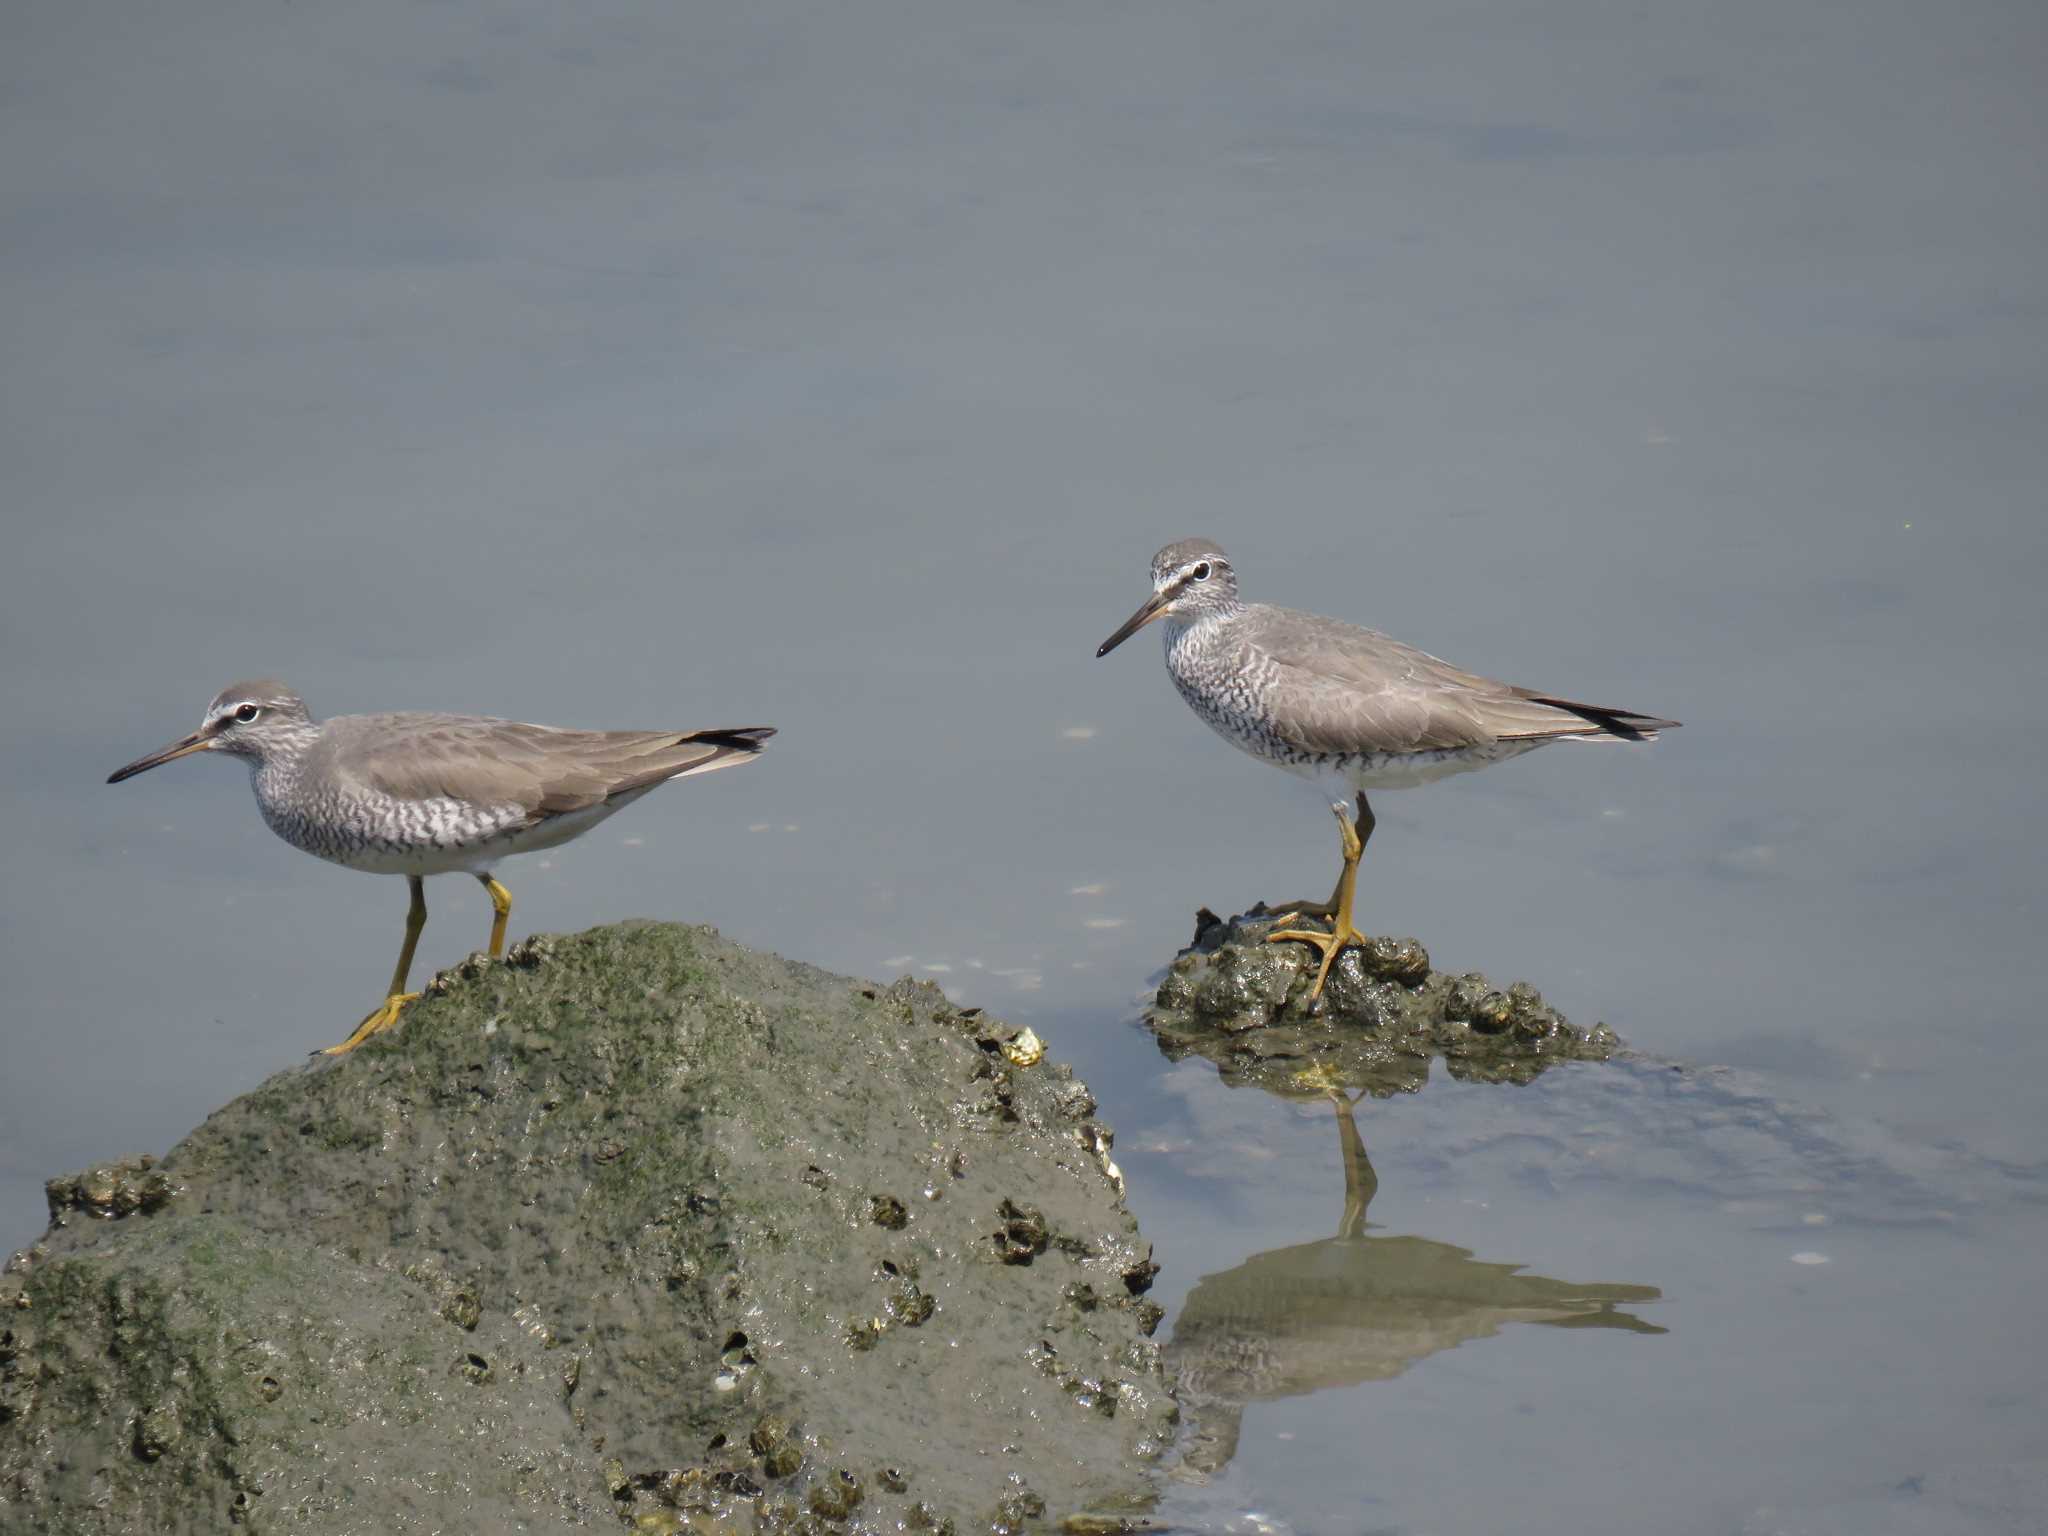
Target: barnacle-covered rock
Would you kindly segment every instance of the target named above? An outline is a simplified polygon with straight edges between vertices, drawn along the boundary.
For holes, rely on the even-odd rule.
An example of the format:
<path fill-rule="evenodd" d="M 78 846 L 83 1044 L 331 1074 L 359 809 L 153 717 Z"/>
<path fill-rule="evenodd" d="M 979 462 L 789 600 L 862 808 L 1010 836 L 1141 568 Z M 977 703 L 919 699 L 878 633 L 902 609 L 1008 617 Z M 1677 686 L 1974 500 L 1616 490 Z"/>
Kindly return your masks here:
<path fill-rule="evenodd" d="M 1554 1010 L 1525 982 L 1501 989 L 1477 973 L 1454 975 L 1433 970 L 1426 949 L 1413 939 L 1380 936 L 1346 949 L 1332 967 L 1320 999 L 1308 1002 L 1318 960 L 1307 944 L 1266 941 L 1280 916 L 1260 907 L 1227 921 L 1202 912 L 1193 942 L 1170 965 L 1145 1016 L 1163 1051 L 1173 1060 L 1196 1053 L 1215 1062 L 1225 1080 L 1304 1098 L 1339 1088 L 1382 1096 L 1421 1089 L 1433 1058 L 1442 1058 L 1453 1078 L 1526 1082 L 1560 1060 L 1606 1060 L 1622 1046 L 1605 1024 L 1582 1030 Z"/>

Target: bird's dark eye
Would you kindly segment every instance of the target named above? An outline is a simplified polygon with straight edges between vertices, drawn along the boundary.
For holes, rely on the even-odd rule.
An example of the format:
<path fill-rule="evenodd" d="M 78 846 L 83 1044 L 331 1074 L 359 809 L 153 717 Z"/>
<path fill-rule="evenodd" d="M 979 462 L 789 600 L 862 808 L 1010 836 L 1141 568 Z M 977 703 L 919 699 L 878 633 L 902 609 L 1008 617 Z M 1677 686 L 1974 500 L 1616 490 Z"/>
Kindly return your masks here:
<path fill-rule="evenodd" d="M 260 713 L 260 707 L 252 703 L 244 703 L 235 710 L 235 719 L 243 723 L 250 723 L 255 721 Z"/>
<path fill-rule="evenodd" d="M 1204 561 L 1196 564 L 1191 571 L 1192 578 L 1197 581 L 1205 581 L 1209 579 L 1211 574 L 1210 562 Z"/>

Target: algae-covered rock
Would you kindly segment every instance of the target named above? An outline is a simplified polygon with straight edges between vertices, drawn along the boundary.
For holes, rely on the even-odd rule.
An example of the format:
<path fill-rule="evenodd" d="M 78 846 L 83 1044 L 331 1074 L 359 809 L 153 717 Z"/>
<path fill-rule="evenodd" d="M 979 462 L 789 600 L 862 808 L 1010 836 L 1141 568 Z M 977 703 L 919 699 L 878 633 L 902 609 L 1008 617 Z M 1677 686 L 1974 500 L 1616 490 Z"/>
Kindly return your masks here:
<path fill-rule="evenodd" d="M 1304 943 L 1266 941 L 1281 916 L 1259 907 L 1227 921 L 1200 912 L 1194 941 L 1172 962 L 1145 1017 L 1170 1059 L 1198 1053 L 1216 1063 L 1224 1080 L 1290 1095 L 1318 1095 L 1339 1087 L 1384 1096 L 1421 1089 L 1432 1057 L 1441 1057 L 1455 1078 L 1524 1083 L 1561 1060 L 1608 1060 L 1622 1044 L 1606 1025 L 1578 1029 L 1523 982 L 1499 989 L 1477 972 L 1457 975 L 1432 970 L 1427 952 L 1415 940 L 1380 937 L 1346 949 L 1332 967 L 1320 999 L 1307 1001 L 1320 958 Z"/>
<path fill-rule="evenodd" d="M 114 1165 L 52 1184 L 53 1229 L 0 1275 L 0 1529 L 57 1532 L 648 1530 L 986 1528 L 995 1512 L 1026 1527 L 1075 1513 L 1137 1510 L 1176 1415 L 1151 1341 L 1150 1254 L 1126 1209 L 1087 1090 L 995 1020 L 960 1013 L 925 984 L 878 988 L 740 949 L 704 929 L 638 924 L 520 945 L 504 963 L 470 960 L 353 1056 L 283 1073 L 217 1113 L 158 1164 Z"/>

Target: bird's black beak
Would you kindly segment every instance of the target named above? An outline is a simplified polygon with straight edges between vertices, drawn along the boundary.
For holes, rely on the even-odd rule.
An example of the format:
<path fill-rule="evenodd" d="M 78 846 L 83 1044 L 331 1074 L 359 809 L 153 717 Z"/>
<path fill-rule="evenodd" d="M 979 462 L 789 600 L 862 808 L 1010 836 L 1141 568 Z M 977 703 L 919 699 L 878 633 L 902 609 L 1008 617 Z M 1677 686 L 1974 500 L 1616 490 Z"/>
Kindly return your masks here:
<path fill-rule="evenodd" d="M 1173 595 L 1170 590 L 1155 593 L 1122 625 L 1101 644 L 1096 653 L 1098 658 L 1106 655 L 1140 629 L 1165 613 Z"/>
<path fill-rule="evenodd" d="M 212 749 L 213 735 L 202 729 L 169 744 L 162 749 L 138 759 L 115 771 L 106 781 L 110 784 L 117 783 L 172 760 L 195 752 Z"/>

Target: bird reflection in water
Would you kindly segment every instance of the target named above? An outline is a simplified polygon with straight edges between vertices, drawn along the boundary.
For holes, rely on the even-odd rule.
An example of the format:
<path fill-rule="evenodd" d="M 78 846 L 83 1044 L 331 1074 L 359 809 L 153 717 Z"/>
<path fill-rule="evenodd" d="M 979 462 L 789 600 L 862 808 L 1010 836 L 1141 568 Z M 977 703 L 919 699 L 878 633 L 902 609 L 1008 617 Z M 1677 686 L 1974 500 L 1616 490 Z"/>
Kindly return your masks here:
<path fill-rule="evenodd" d="M 1518 1322 L 1660 1334 L 1666 1330 L 1618 1308 L 1660 1299 L 1658 1287 L 1629 1284 L 1576 1284 L 1518 1272 L 1519 1265 L 1476 1261 L 1468 1250 L 1415 1236 L 1368 1236 L 1366 1213 L 1379 1185 L 1353 1115 L 1354 1099 L 1332 1089 L 1345 1173 L 1344 1213 L 1336 1236 L 1253 1255 L 1235 1268 L 1200 1279 L 1186 1298 L 1165 1353 L 1192 1423 L 1179 1471 L 1198 1480 L 1220 1472 L 1235 1455 L 1242 1413 L 1248 1404 L 1393 1378 L 1429 1355 L 1495 1333 L 1505 1324 Z"/>

